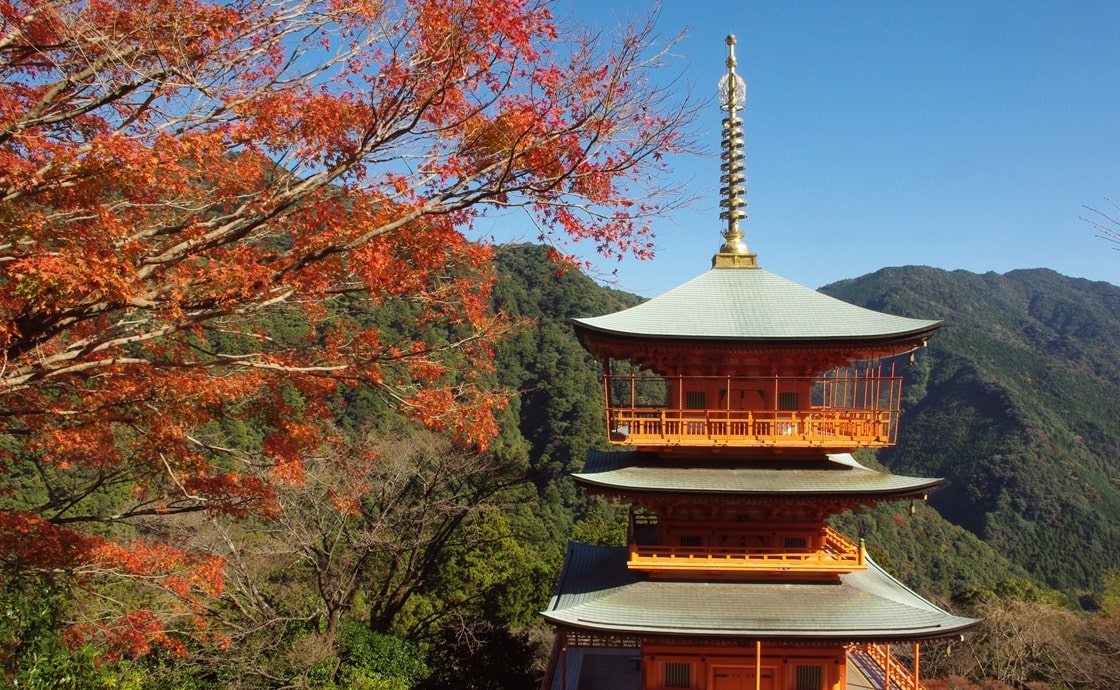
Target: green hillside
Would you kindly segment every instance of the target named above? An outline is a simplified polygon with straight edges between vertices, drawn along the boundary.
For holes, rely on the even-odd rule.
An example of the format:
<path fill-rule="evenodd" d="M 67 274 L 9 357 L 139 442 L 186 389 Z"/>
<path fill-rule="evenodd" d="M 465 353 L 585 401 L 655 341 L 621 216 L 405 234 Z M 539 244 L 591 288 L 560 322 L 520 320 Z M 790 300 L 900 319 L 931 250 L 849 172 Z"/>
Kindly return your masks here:
<path fill-rule="evenodd" d="M 499 346 L 496 363 L 500 384 L 519 393 L 514 402 L 521 433 L 529 444 L 530 477 L 540 493 L 566 516 L 574 512 L 577 518 L 588 510 L 585 501 L 576 495 L 569 474 L 581 468 L 588 449 L 606 447 L 603 411 L 604 401 L 599 364 L 577 343 L 571 323 L 572 318 L 615 311 L 637 304 L 639 297 L 600 286 L 576 269 L 562 270 L 550 259 L 546 248 L 538 245 L 513 245 L 501 247 L 497 258 L 498 276 L 492 295 L 493 308 L 521 322 L 521 327 Z"/>
<path fill-rule="evenodd" d="M 907 267 L 886 269 L 863 277 L 826 286 L 823 291 L 856 304 L 901 315 L 944 319 L 945 325 L 909 370 L 898 446 L 880 453 L 878 459 L 895 472 L 946 477 L 945 488 L 930 496 L 930 502 L 945 518 L 967 529 L 1051 587 L 1073 592 L 1098 590 L 1105 571 L 1120 565 L 1114 546 L 1120 542 L 1120 338 L 1120 288 L 1109 284 L 1070 278 L 1042 269 L 1013 271 L 1004 275 Z"/>
<path fill-rule="evenodd" d="M 611 312 L 637 303 L 638 297 L 602 287 L 578 271 L 557 272 L 543 247 L 520 245 L 503 248 L 499 255 L 499 280 L 494 292 L 495 307 L 528 321 L 527 326 L 499 350 L 499 372 L 503 384 L 522 391 L 519 402 L 520 430 L 529 443 L 531 474 L 540 494 L 541 508 L 554 522 L 552 534 L 567 535 L 579 523 L 579 538 L 622 539 L 623 532 L 618 527 L 624 513 L 610 514 L 602 504 L 585 500 L 577 493 L 568 474 L 581 467 L 587 448 L 605 447 L 599 366 L 577 343 L 570 322 L 571 318 Z M 945 600 L 966 590 L 993 585 L 1001 580 L 1026 577 L 1025 571 L 1009 562 L 974 535 L 941 518 L 936 511 L 918 505 L 911 516 L 909 505 L 887 504 L 865 514 L 838 516 L 835 525 L 852 536 L 865 539 L 874 558 L 909 584 L 928 595 Z M 874 455 L 868 454 L 863 461 L 874 464 Z"/>

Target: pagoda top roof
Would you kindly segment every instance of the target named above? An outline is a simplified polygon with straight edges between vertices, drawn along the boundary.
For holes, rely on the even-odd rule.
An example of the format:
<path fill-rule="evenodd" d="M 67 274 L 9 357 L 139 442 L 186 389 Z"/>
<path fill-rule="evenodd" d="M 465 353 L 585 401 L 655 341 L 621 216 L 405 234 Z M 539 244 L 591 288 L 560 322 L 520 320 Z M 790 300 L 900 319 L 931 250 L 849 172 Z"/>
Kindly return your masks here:
<path fill-rule="evenodd" d="M 979 622 L 975 619 L 960 617 L 945 612 L 901 584 L 869 559 L 867 570 L 840 575 L 840 583 L 818 583 L 648 580 L 627 568 L 627 548 L 588 545 L 571 542 L 561 577 L 544 617 L 556 625 L 607 633 L 734 638 L 807 639 L 846 641 L 892 641 L 936 639 L 954 636 Z"/>
<path fill-rule="evenodd" d="M 923 494 L 939 485 L 943 479 L 912 477 L 871 470 L 857 462 L 850 454 L 844 453 L 800 460 L 795 457 L 784 457 L 770 461 L 757 459 L 741 462 L 725 457 L 688 459 L 675 457 L 668 459 L 640 451 L 589 451 L 583 471 L 572 476 L 583 485 L 628 492 L 664 492 L 706 494 L 732 494 L 744 496 L 862 496 L 870 498 L 901 498 Z"/>
<path fill-rule="evenodd" d="M 826 295 L 759 268 L 720 268 L 716 267 L 661 295 L 631 308 L 602 316 L 574 319 L 577 330 L 616 336 L 659 339 L 733 341 L 793 342 L 814 341 L 914 341 L 919 344 L 933 334 L 943 322 L 895 316 L 860 307 Z"/>

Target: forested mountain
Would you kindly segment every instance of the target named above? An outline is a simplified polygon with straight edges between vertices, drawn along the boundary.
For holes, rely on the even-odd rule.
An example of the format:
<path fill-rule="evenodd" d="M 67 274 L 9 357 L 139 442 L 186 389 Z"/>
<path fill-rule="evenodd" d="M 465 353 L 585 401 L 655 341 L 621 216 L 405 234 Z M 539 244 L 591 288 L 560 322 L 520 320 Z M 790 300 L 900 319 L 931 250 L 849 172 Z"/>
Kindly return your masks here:
<path fill-rule="evenodd" d="M 928 499 L 935 511 L 896 505 L 836 520 L 841 527 L 866 539 L 875 557 L 914 587 L 941 599 L 1010 578 L 1031 577 L 1039 583 L 1075 595 L 1100 591 L 1102 576 L 1120 563 L 1110 545 L 1120 543 L 1120 395 L 1120 287 L 1065 277 L 1042 269 L 983 275 L 904 266 L 829 285 L 823 291 L 855 304 L 903 316 L 944 319 L 944 326 L 906 370 L 905 399 L 898 446 L 878 453 L 877 460 L 894 472 L 947 478 L 943 487 Z M 500 279 L 494 293 L 495 306 L 511 315 L 531 319 L 532 326 L 517 334 L 499 353 L 502 383 L 520 389 L 520 430 L 529 442 L 533 478 L 544 500 L 565 520 L 585 518 L 589 506 L 576 495 L 567 474 L 581 465 L 585 449 L 603 444 L 598 366 L 576 343 L 569 324 L 572 317 L 601 314 L 635 304 L 639 298 L 599 286 L 576 270 L 558 273 L 541 246 L 504 247 L 499 257 Z"/>
<path fill-rule="evenodd" d="M 605 444 L 603 413 L 604 403 L 599 364 L 578 344 L 571 326 L 572 318 L 613 312 L 639 303 L 637 296 L 600 286 L 577 270 L 559 268 L 542 245 L 516 245 L 503 247 L 498 253 L 498 277 L 492 293 L 493 308 L 521 322 L 521 327 L 501 345 L 496 361 L 500 383 L 520 393 L 514 403 L 519 412 L 521 433 L 530 444 L 531 477 L 540 491 L 548 496 L 558 492 L 564 504 L 570 507 L 577 501 L 566 475 L 581 468 L 587 450 Z"/>
<path fill-rule="evenodd" d="M 945 518 L 965 528 L 1049 586 L 1069 592 L 1097 591 L 1106 572 L 1120 565 L 1120 460 L 1120 288 L 1110 284 L 1065 277 L 1046 269 L 1020 270 L 1001 275 L 907 267 L 884 269 L 870 275 L 825 286 L 822 291 L 862 306 L 906 316 L 943 319 L 946 323 L 906 373 L 908 379 L 898 446 L 880 453 L 879 460 L 894 472 L 946 477 L 945 487 L 930 496 L 930 502 Z"/>
<path fill-rule="evenodd" d="M 571 318 L 608 313 L 638 303 L 638 297 L 600 286 L 576 270 L 558 272 L 542 246 L 520 245 L 504 247 L 498 258 L 499 279 L 493 293 L 495 307 L 527 322 L 499 351 L 499 375 L 504 385 L 521 390 L 518 403 L 520 429 L 530 446 L 531 475 L 540 495 L 540 510 L 554 518 L 553 534 L 605 541 L 622 539 L 623 511 L 613 515 L 600 503 L 579 496 L 568 473 L 580 469 L 587 448 L 606 447 L 603 423 L 603 400 L 598 363 L 579 346 L 570 323 Z M 937 512 L 922 506 L 887 504 L 865 513 L 837 517 L 836 526 L 856 537 L 865 539 L 874 557 L 912 586 L 933 597 L 944 600 L 972 589 L 990 587 L 1003 580 L 1028 577 L 1026 571 L 1010 563 L 977 537 L 941 518 Z M 875 464 L 874 454 L 862 455 L 863 462 Z"/>

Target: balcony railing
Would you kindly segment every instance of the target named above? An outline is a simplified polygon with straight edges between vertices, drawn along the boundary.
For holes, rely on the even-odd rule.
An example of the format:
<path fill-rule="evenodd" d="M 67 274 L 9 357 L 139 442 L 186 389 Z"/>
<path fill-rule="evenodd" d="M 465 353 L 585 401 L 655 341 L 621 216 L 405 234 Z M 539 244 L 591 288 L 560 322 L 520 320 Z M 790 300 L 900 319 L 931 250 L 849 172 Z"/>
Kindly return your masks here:
<path fill-rule="evenodd" d="M 917 665 L 912 669 L 907 668 L 894 657 L 889 644 L 855 643 L 847 646 L 848 657 L 876 687 L 889 687 L 893 690 L 925 690 L 926 686 L 921 682 Z M 914 659 L 918 659 L 918 645 L 914 644 Z"/>
<path fill-rule="evenodd" d="M 606 376 L 608 433 L 615 445 L 656 446 L 823 447 L 841 449 L 890 446 L 895 443 L 901 392 L 901 376 L 880 375 L 877 368 L 853 373 L 850 368 L 817 377 L 744 377 L 656 376 L 645 373 Z"/>
<path fill-rule="evenodd" d="M 809 552 L 805 550 L 691 546 L 647 545 L 630 544 L 629 569 L 648 571 L 682 571 L 787 572 L 840 573 L 866 570 L 866 551 L 862 544 L 856 544 L 831 528 L 826 527 L 823 548 Z"/>
<path fill-rule="evenodd" d="M 778 412 L 621 408 L 609 408 L 610 440 L 614 445 L 655 446 L 711 446 L 715 445 L 740 446 L 855 448 L 890 446 L 895 442 L 896 414 L 891 411 L 878 411 L 831 409 L 811 410 L 807 412 Z"/>

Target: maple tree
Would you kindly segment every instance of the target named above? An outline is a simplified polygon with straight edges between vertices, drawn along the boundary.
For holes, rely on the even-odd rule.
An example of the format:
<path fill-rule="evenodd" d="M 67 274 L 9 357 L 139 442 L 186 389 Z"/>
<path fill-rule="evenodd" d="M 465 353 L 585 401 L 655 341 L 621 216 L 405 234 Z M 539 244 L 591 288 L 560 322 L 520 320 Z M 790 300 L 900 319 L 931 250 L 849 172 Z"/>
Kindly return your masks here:
<path fill-rule="evenodd" d="M 71 577 L 95 601 L 112 602 L 100 583 L 116 579 L 160 589 L 160 604 L 101 614 L 70 630 L 74 638 L 108 641 L 123 654 L 141 654 L 156 646 L 185 651 L 169 628 L 197 629 L 204 600 L 222 592 L 222 560 L 168 541 L 155 520 L 199 512 L 266 519 L 277 514 L 275 483 L 300 481 L 302 454 L 318 449 L 341 386 L 367 386 L 398 410 L 469 445 L 483 447 L 496 431 L 493 413 L 504 399 L 485 379 L 503 320 L 488 309 L 490 249 L 467 238 L 473 222 L 489 209 L 522 208 L 545 242 L 590 241 L 601 253 L 646 256 L 652 251 L 648 220 L 666 201 L 656 175 L 661 154 L 679 149 L 692 106 L 650 80 L 658 55 L 651 20 L 628 27 L 609 43 L 563 31 L 543 3 L 513 0 L 142 0 L 0 0 L 0 459 L 7 480 L 0 498 L 0 566 L 5 577 Z M 261 432 L 237 443 L 230 440 L 241 427 Z"/>

